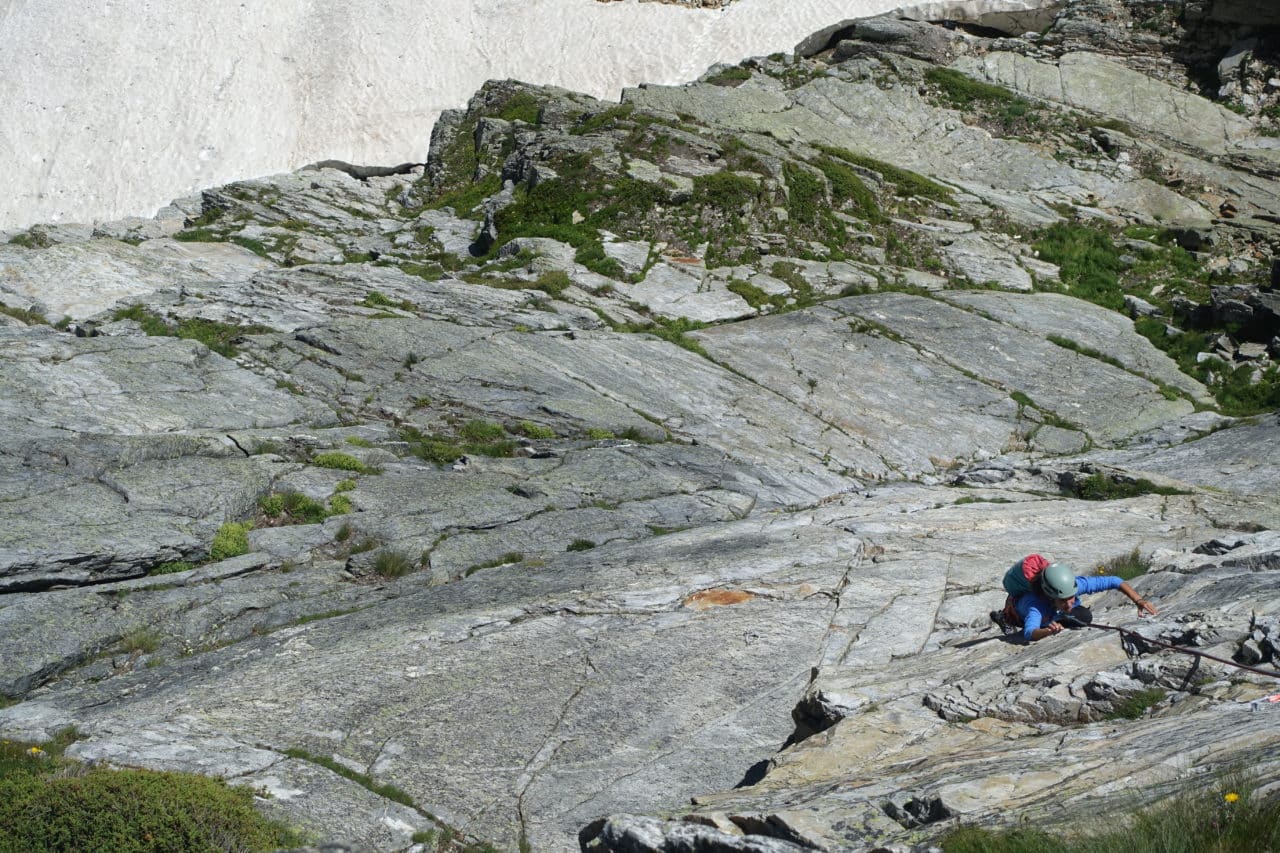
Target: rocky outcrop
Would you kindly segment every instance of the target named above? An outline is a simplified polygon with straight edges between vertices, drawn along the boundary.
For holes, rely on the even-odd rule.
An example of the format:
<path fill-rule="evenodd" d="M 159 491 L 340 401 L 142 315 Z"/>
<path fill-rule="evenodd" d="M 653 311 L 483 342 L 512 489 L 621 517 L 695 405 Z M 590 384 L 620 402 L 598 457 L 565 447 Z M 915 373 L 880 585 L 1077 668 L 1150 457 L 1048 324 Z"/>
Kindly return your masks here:
<path fill-rule="evenodd" d="M 74 724 L 83 760 L 210 773 L 270 794 L 262 808 L 350 850 L 409 850 L 417 833 L 533 850 L 844 850 L 929 844 L 952 825 L 1030 819 L 1054 827 L 1114 806 L 1106 793 L 1124 787 L 1146 802 L 1232 762 L 1277 778 L 1274 682 L 1185 652 L 1275 667 L 1280 562 L 1275 352 L 1267 353 L 1280 191 L 1259 139 L 1267 127 L 1141 68 L 1169 45 L 1122 51 L 1101 19 L 1090 43 L 1088 4 L 1073 4 L 1042 38 L 894 19 L 843 22 L 814 37 L 806 50 L 713 67 L 695 84 L 630 89 L 620 105 L 567 91 L 494 80 L 436 126 L 424 165 L 369 169 L 334 163 L 211 189 L 152 220 L 28 229 L 0 248 L 0 735 L 40 740 Z M 1144 621 L 1114 592 L 1091 600 L 1099 621 L 1137 634 L 1085 628 L 1023 646 L 990 625 L 1004 567 L 1035 550 L 1088 572 L 1122 566 L 1161 613 Z M 1144 93 L 1220 123 L 1147 129 L 1080 79 L 1134 80 Z"/>

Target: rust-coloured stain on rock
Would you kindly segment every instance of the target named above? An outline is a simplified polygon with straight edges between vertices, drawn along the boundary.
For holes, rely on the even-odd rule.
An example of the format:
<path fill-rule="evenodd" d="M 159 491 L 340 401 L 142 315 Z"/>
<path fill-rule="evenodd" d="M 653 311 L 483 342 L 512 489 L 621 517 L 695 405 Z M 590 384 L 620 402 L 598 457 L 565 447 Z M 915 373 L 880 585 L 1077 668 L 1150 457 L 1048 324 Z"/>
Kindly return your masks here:
<path fill-rule="evenodd" d="M 687 597 L 684 601 L 684 605 L 701 611 L 714 606 L 728 606 L 743 603 L 752 599 L 754 595 L 746 591 L 736 590 L 712 589 L 695 593 Z"/>

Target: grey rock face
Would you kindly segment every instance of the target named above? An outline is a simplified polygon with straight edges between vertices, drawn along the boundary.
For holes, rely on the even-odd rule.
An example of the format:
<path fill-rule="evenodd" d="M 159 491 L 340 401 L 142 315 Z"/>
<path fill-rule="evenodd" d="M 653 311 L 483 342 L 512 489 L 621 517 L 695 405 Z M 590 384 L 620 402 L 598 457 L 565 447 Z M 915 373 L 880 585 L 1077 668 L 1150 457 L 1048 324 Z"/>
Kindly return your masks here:
<path fill-rule="evenodd" d="M 992 53 L 977 62 L 960 61 L 957 67 L 978 72 L 988 80 L 1037 97 L 1049 97 L 1093 112 L 1116 116 L 1132 124 L 1159 133 L 1176 134 L 1179 141 L 1213 152 L 1226 152 L 1233 142 L 1251 133 L 1251 126 L 1245 119 L 1205 99 L 1180 91 L 1096 54 L 1068 53 L 1058 58 L 1055 66 L 1014 54 Z M 1131 109 L 1134 104 L 1141 104 L 1141 109 Z"/>
<path fill-rule="evenodd" d="M 491 82 L 437 125 L 425 168 L 331 165 L 212 189 L 151 221 L 34 229 L 0 251 L 0 734 L 38 741 L 74 724 L 81 759 L 216 774 L 273 794 L 261 807 L 344 849 L 405 850 L 425 830 L 502 848 L 677 851 L 902 850 L 931 843 L 955 821 L 995 825 L 1022 816 L 1051 827 L 1110 810 L 1121 787 L 1145 801 L 1235 761 L 1272 783 L 1280 772 L 1270 681 L 1184 652 L 1276 665 L 1280 512 L 1275 413 L 1227 418 L 1271 389 L 1268 343 L 1215 321 L 1266 321 L 1280 194 L 1261 150 L 1242 147 L 1258 124 L 1180 90 L 1169 36 L 1127 37 L 1100 4 L 1073 4 L 1044 35 L 995 39 L 896 18 L 840 24 L 805 53 L 715 67 L 690 86 L 637 88 L 620 105 L 510 81 Z M 1091 598 L 1098 621 L 1133 633 L 1081 628 L 1025 646 L 991 626 L 1005 568 L 1034 551 L 1090 573 L 1139 564 L 1131 585 L 1161 611 L 1144 621 L 1118 592 Z M 1120 81 L 1169 111 L 1156 136 L 1093 85 Z M 1023 94 L 974 86 L 989 64 Z"/>
<path fill-rule="evenodd" d="M 325 406 L 298 399 L 193 342 L 167 339 L 127 338 L 79 338 L 36 329 L 1 330 L 3 413 L 7 427 L 3 441 L 4 532 L 0 538 L 0 589 L 37 589 L 62 583 L 87 583 L 138 575 L 164 562 L 181 560 L 204 552 L 204 544 L 224 520 L 243 514 L 271 480 L 268 471 L 224 436 L 226 431 L 320 421 L 327 416 Z"/>

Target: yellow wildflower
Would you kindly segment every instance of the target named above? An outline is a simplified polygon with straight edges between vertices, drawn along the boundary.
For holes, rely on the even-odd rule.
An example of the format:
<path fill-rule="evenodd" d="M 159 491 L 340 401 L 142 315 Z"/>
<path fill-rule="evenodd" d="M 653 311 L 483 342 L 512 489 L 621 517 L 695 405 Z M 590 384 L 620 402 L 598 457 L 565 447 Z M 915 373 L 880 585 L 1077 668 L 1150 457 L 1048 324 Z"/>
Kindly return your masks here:
<path fill-rule="evenodd" d="M 43 754 L 44 751 L 38 746 L 33 746 L 28 749 L 28 753 L 33 756 L 37 756 Z"/>
<path fill-rule="evenodd" d="M 1229 792 L 1224 795 L 1224 800 L 1228 803 L 1233 803 L 1237 802 L 1240 798 L 1239 794 L 1235 792 Z"/>

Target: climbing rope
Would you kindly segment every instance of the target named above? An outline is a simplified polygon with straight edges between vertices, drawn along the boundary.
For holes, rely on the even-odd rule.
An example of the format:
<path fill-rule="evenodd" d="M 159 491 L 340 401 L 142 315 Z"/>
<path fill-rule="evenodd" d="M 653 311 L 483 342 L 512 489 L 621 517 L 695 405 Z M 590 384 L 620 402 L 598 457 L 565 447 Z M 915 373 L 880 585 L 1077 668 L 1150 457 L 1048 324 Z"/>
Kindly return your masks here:
<path fill-rule="evenodd" d="M 1202 658 L 1268 677 L 1280 679 L 1280 671 L 1270 671 L 1246 665 L 1203 652 L 1149 638 L 1134 631 L 1116 626 L 1090 622 L 1086 623 L 1065 615 L 1058 620 L 1064 624 L 1070 623 L 1075 626 L 1115 631 L 1120 634 L 1126 647 L 1137 650 L 1140 644 L 1159 647 L 1197 657 L 1196 666 Z"/>

